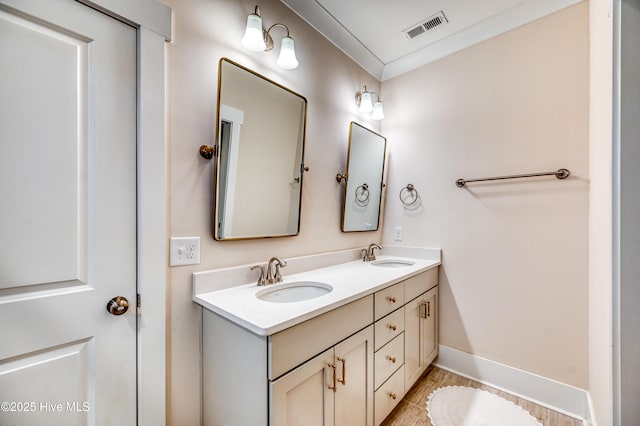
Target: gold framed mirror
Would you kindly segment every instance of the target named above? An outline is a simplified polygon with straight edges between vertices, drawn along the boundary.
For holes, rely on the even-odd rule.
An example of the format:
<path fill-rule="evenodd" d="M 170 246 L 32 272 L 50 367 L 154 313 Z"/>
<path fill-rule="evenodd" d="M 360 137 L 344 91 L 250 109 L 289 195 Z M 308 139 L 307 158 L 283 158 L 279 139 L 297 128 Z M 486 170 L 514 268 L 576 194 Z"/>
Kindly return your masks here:
<path fill-rule="evenodd" d="M 341 230 L 345 232 L 377 231 L 379 227 L 383 185 L 384 169 L 386 154 L 386 138 L 379 134 L 374 132 L 355 122 L 351 122 L 350 125 L 347 161 L 347 170 L 344 176 L 339 174 L 337 179 L 346 181 L 342 214 Z"/>
<path fill-rule="evenodd" d="M 303 179 L 307 100 L 302 96 L 254 71 L 226 58 L 222 58 L 219 63 L 215 170 L 214 179 L 213 235 L 216 240 L 233 240 L 293 236 L 299 234 L 300 224 L 301 198 Z"/>

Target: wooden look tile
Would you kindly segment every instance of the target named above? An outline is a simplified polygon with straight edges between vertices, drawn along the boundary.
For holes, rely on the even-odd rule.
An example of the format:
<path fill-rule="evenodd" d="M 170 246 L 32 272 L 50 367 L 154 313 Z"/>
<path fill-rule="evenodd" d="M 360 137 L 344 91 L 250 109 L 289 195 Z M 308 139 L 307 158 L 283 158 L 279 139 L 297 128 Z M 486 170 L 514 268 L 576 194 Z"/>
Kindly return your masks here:
<path fill-rule="evenodd" d="M 436 367 L 430 366 L 421 377 L 407 393 L 405 397 L 383 422 L 381 426 L 432 426 L 427 416 L 426 403 L 429 395 L 436 389 L 447 386 L 468 386 L 488 391 L 515 403 L 527 411 L 545 426 L 582 426 L 581 421 L 554 411 L 507 393 Z"/>
<path fill-rule="evenodd" d="M 562 414 L 552 410 L 549 410 L 549 421 L 548 426 L 582 426 L 582 421 Z"/>

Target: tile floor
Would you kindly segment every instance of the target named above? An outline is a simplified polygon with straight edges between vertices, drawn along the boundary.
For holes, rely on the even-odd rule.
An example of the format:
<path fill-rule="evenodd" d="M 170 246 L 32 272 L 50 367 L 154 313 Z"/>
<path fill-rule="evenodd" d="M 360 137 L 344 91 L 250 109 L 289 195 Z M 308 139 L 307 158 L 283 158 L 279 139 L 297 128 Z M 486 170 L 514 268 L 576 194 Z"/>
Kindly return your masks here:
<path fill-rule="evenodd" d="M 545 426 L 582 426 L 581 421 L 556 412 L 528 401 L 447 371 L 431 365 L 424 374 L 382 424 L 382 426 L 433 426 L 426 415 L 426 402 L 430 393 L 437 388 L 445 386 L 466 386 L 478 388 L 494 393 L 521 406 L 535 417 Z"/>

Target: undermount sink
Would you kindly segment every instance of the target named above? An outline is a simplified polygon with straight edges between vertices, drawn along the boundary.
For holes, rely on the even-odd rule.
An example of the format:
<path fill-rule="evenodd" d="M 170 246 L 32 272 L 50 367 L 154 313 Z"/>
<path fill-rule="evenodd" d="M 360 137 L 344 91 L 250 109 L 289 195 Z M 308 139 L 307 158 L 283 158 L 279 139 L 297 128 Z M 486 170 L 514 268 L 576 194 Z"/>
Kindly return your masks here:
<path fill-rule="evenodd" d="M 268 288 L 261 290 L 256 294 L 256 298 L 264 301 L 276 303 L 286 303 L 302 301 L 313 299 L 330 293 L 333 289 L 333 287 L 325 283 L 309 281 L 301 281 L 299 282 L 293 282 L 282 284 L 278 284 L 276 288 Z"/>
<path fill-rule="evenodd" d="M 415 262 L 406 260 L 396 259 L 382 259 L 375 261 L 371 262 L 372 265 L 380 267 L 384 267 L 393 268 L 411 266 L 415 264 Z"/>

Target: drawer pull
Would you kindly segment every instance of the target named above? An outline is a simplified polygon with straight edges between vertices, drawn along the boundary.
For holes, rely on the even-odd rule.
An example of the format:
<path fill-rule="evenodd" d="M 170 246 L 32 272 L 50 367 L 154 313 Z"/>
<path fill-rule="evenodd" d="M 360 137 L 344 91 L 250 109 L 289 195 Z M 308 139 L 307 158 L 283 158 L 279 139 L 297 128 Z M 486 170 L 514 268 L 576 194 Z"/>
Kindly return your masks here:
<path fill-rule="evenodd" d="M 337 390 L 336 375 L 336 364 L 334 363 L 332 364 L 328 364 L 329 367 L 332 368 L 333 372 L 332 371 L 333 377 L 332 381 L 333 385 L 334 386 L 329 385 L 328 388 L 332 390 L 333 390 L 334 394 Z"/>
<path fill-rule="evenodd" d="M 392 296 L 387 296 L 387 300 L 391 302 L 391 303 L 395 303 L 397 302 L 397 298 Z"/>
<path fill-rule="evenodd" d="M 387 355 L 387 359 L 393 363 L 396 363 L 397 360 L 396 357 L 393 357 L 389 355 Z"/>
<path fill-rule="evenodd" d="M 397 394 L 393 392 L 389 392 L 388 395 L 394 400 L 398 399 L 397 398 Z"/>
<path fill-rule="evenodd" d="M 393 331 L 396 331 L 397 330 L 397 326 L 393 324 L 389 324 L 388 327 L 389 328 Z"/>
<path fill-rule="evenodd" d="M 336 380 L 344 385 L 346 385 L 346 359 L 341 357 L 337 357 L 338 362 L 342 362 L 342 379 L 338 379 Z"/>
<path fill-rule="evenodd" d="M 420 301 L 419 310 L 420 310 L 419 314 L 420 318 L 427 318 L 429 314 L 428 311 L 428 302 L 422 301 L 421 303 Z"/>

